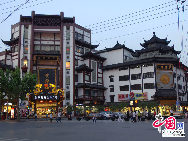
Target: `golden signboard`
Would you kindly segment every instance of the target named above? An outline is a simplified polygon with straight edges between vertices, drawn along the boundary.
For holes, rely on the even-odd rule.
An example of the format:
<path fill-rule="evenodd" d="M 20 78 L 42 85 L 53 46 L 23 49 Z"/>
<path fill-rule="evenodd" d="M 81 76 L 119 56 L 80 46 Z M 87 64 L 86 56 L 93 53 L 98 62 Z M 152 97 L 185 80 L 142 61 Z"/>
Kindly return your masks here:
<path fill-rule="evenodd" d="M 157 70 L 164 70 L 169 71 L 173 71 L 173 64 L 157 64 L 156 67 Z"/>

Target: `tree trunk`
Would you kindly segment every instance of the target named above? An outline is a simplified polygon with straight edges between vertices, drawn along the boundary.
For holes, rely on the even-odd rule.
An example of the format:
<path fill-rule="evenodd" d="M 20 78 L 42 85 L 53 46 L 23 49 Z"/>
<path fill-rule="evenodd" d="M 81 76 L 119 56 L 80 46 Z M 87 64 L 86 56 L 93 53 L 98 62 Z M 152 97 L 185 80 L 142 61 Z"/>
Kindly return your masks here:
<path fill-rule="evenodd" d="M 2 99 L 0 99 L 0 121 L 2 118 Z"/>
<path fill-rule="evenodd" d="M 20 113 L 19 110 L 20 112 L 19 103 L 19 98 L 17 98 L 17 121 L 20 121 Z"/>

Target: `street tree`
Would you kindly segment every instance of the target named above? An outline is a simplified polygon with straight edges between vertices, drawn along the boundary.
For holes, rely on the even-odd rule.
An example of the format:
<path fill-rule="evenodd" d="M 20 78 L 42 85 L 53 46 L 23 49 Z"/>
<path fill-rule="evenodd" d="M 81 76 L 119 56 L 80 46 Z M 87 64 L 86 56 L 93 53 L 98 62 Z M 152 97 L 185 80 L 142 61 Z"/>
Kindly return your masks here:
<path fill-rule="evenodd" d="M 12 99 L 12 88 L 10 84 L 11 84 L 11 78 L 10 80 L 11 71 L 7 69 L 5 70 L 0 69 L 0 111 L 2 111 L 2 107 L 3 101 L 6 97 L 7 103 L 7 120 L 8 118 L 8 104 L 10 99 Z"/>
<path fill-rule="evenodd" d="M 23 77 L 21 77 L 20 72 L 21 71 L 17 68 L 13 71 L 11 71 L 11 83 L 10 83 L 12 90 L 12 95 L 14 100 L 15 98 L 17 105 L 16 104 L 17 112 L 17 118 L 18 122 L 20 120 L 20 116 L 19 111 L 20 111 L 19 106 L 19 101 L 20 99 L 23 100 L 26 98 L 26 94 L 32 92 L 34 89 L 37 81 L 36 80 L 36 75 L 34 75 L 30 73 L 25 74 Z"/>

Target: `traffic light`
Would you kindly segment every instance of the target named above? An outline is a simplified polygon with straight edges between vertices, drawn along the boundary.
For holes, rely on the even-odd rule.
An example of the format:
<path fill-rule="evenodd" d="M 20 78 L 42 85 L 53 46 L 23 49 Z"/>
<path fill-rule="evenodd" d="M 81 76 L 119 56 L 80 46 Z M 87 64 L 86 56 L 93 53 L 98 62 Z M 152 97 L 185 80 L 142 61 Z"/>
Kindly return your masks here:
<path fill-rule="evenodd" d="M 28 111 L 30 109 L 28 105 L 27 107 Z"/>

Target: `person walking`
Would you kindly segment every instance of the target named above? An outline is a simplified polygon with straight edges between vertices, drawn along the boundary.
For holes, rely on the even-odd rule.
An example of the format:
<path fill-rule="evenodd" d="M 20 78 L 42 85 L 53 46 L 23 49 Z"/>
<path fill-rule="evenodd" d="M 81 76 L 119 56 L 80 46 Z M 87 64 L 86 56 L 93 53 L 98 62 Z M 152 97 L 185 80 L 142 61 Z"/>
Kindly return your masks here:
<path fill-rule="evenodd" d="M 52 123 L 52 113 L 50 113 L 50 123 Z"/>
<path fill-rule="evenodd" d="M 94 115 L 92 119 L 93 119 L 93 124 L 96 124 L 96 115 Z"/>
<path fill-rule="evenodd" d="M 133 122 L 136 122 L 136 112 L 134 110 L 133 115 Z"/>
<path fill-rule="evenodd" d="M 59 111 L 58 116 L 57 123 L 58 121 L 61 122 L 61 113 Z"/>
<path fill-rule="evenodd" d="M 35 113 L 35 121 L 37 121 L 37 113 Z"/>
<path fill-rule="evenodd" d="M 48 121 L 48 113 L 46 113 L 46 121 Z"/>
<path fill-rule="evenodd" d="M 138 121 L 138 111 L 136 109 L 136 121 Z"/>
<path fill-rule="evenodd" d="M 145 114 L 145 118 L 148 119 L 148 113 L 146 109 Z"/>

